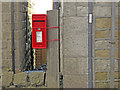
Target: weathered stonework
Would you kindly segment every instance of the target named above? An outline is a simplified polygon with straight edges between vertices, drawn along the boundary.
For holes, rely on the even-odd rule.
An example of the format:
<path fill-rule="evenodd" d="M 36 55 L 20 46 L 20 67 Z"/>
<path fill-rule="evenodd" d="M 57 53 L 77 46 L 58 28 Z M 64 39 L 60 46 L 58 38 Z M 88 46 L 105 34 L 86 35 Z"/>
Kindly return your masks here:
<path fill-rule="evenodd" d="M 3 72 L 2 75 L 2 86 L 6 87 L 10 86 L 10 85 L 13 80 L 13 73 L 11 72 Z"/>
<path fill-rule="evenodd" d="M 111 28 L 111 18 L 99 18 L 97 19 L 96 20 L 96 29 L 102 29 L 107 28 Z"/>
<path fill-rule="evenodd" d="M 112 16 L 111 11 L 112 10 L 111 3 L 104 3 L 98 2 L 100 3 L 94 3 L 94 6 L 93 13 L 95 17 L 95 24 L 94 29 L 95 27 L 94 33 L 95 31 L 94 35 L 96 36 L 92 36 L 97 40 L 94 41 L 95 47 L 94 57 L 97 58 L 94 61 L 94 70 L 96 73 L 94 75 L 95 80 L 94 83 L 96 88 L 110 88 L 110 76 L 111 70 L 109 69 L 111 69 L 110 65 L 111 61 L 110 62 L 111 58 L 110 56 L 111 52 L 111 25 L 112 21 L 111 20 Z M 118 15 L 117 11 L 118 11 L 117 3 L 115 3 L 115 28 L 116 26 L 115 31 L 115 42 L 114 47 L 115 45 L 114 54 L 114 59 L 115 57 L 114 62 L 115 62 L 114 67 L 114 79 L 116 80 L 114 87 L 118 88 L 119 69 L 119 63 L 117 59 L 119 58 L 119 52 L 118 48 L 119 46 L 119 42 L 118 38 L 119 36 L 118 32 L 119 34 L 117 27 L 118 29 Z M 104 40 L 107 39 L 109 40 Z M 101 12 L 98 12 L 99 11 Z"/>
<path fill-rule="evenodd" d="M 44 72 L 32 72 L 29 74 L 30 84 L 33 86 L 38 86 L 36 85 L 40 86 L 38 85 L 43 85 L 44 81 Z"/>
<path fill-rule="evenodd" d="M 102 83 L 100 82 L 95 84 L 95 88 L 109 88 L 110 87 L 109 83 Z"/>
<path fill-rule="evenodd" d="M 107 80 L 107 72 L 97 72 L 95 77 L 97 81 L 103 81 Z"/>
<path fill-rule="evenodd" d="M 88 88 L 88 3 L 74 2 L 68 3 L 70 2 L 65 2 L 63 5 L 63 17 L 59 19 L 63 19 L 62 33 L 63 45 L 63 87 L 66 88 Z M 110 40 L 96 40 L 92 43 L 94 44 L 96 49 L 93 53 L 93 66 L 95 74 L 93 78 L 95 78 L 94 83 L 95 88 L 109 88 L 110 86 L 110 81 L 109 83 L 110 77 L 110 51 L 111 47 Z M 98 29 L 96 30 L 93 29 L 93 38 L 98 39 L 103 39 L 111 36 L 111 3 L 102 3 L 96 2 L 98 3 L 93 3 L 93 16 L 95 20 L 93 28 Z M 2 74 L 3 82 L 3 86 L 14 88 L 15 87 L 26 87 L 31 88 L 42 87 L 44 88 L 43 84 L 44 78 L 44 73 L 42 72 L 34 72 L 27 74 L 23 72 L 17 73 L 14 76 L 12 72 L 6 72 Z M 3 37 L 3 45 L 2 50 L 3 50 L 2 54 L 3 64 L 2 68 L 7 71 L 12 69 L 11 68 L 11 40 L 10 42 L 11 36 L 11 31 L 10 33 L 11 27 L 11 17 L 10 13 L 11 9 L 10 3 L 7 4 L 7 6 L 4 2 L 2 7 L 6 9 L 2 10 L 3 14 L 3 28 L 2 33 L 4 34 Z M 15 38 L 15 45 L 16 43 L 15 50 L 16 55 L 15 57 L 18 62 L 16 63 L 22 63 L 18 60 L 23 60 L 25 56 L 24 57 L 25 52 L 21 52 L 24 51 L 26 47 L 24 45 L 25 41 L 20 38 L 25 37 L 24 32 L 26 31 L 24 29 L 21 33 L 20 31 L 25 27 L 25 23 L 18 23 L 18 21 L 21 21 L 26 16 L 20 12 L 24 11 L 21 4 L 17 3 L 16 2 L 15 11 Z M 118 52 L 119 42 L 118 38 L 119 36 L 118 31 L 116 28 L 115 35 L 116 39 L 115 40 L 115 63 L 114 67 L 115 71 L 114 78 L 116 81 L 113 83 L 115 84 L 115 88 L 118 88 L 119 81 L 117 81 L 120 78 L 119 73 L 120 75 L 119 68 L 120 70 L 119 63 L 120 63 L 117 59 L 119 58 L 119 50 Z M 56 77 L 54 73 L 55 72 L 52 72 L 51 76 L 55 76 L 56 81 L 59 77 L 58 73 L 57 73 Z M 115 24 L 117 28 L 118 26 L 118 19 L 115 19 Z M 51 71 L 54 71 L 57 69 L 53 67 Z M 29 6 L 30 9 L 32 7 L 29 2 L 28 6 Z M 28 11 L 31 15 L 32 12 L 29 9 Z M 18 71 L 20 66 L 18 65 L 17 69 Z M 14 85 L 10 85 L 12 81 Z M 56 66 L 54 65 L 57 65 L 52 63 L 51 65 Z M 55 44 L 53 43 L 50 45 L 52 46 Z M 20 44 L 18 40 L 22 42 Z M 55 55 L 51 54 L 51 57 Z M 46 80 L 51 80 L 47 78 Z M 51 23 L 49 24 L 53 24 L 55 23 Z M 54 34 L 54 30 L 52 33 Z M 108 31 L 110 31 L 109 35 Z M 52 38 L 55 39 L 56 37 Z M 29 52 L 28 57 L 30 54 Z M 80 0 L 75 0 L 78 1 Z M 18 47 L 20 46 L 21 48 Z M 18 50 L 19 52 L 16 51 Z"/>
<path fill-rule="evenodd" d="M 61 38 L 63 42 L 62 44 L 63 46 L 63 80 L 63 88 L 87 88 L 88 86 L 88 16 L 88 3 L 72 2 L 64 2 L 63 5 L 63 19 L 61 18 L 63 21 L 63 25 L 61 31 L 62 29 L 62 38 Z"/>
<path fill-rule="evenodd" d="M 95 52 L 95 56 L 98 57 L 104 57 L 102 58 L 110 57 L 110 51 L 108 50 L 96 50 Z"/>
<path fill-rule="evenodd" d="M 24 72 L 20 73 L 18 73 L 14 75 L 14 83 L 13 81 L 14 85 L 21 86 L 27 86 L 27 74 Z"/>

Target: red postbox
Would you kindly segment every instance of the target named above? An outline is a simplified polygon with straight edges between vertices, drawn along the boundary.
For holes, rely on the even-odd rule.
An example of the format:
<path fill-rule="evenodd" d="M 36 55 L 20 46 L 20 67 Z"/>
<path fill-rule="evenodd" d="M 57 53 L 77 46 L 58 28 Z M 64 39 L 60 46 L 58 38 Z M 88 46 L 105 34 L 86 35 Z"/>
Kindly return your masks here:
<path fill-rule="evenodd" d="M 32 17 L 32 48 L 38 49 L 42 48 L 46 48 L 47 46 L 47 15 L 45 14 L 33 14 Z"/>

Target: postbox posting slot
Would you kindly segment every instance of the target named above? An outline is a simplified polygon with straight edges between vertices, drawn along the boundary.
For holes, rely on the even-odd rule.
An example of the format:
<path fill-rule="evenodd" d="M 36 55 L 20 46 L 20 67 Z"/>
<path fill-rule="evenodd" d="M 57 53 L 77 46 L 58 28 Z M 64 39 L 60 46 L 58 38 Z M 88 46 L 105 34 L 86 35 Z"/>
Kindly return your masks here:
<path fill-rule="evenodd" d="M 33 20 L 33 22 L 45 22 L 45 20 Z"/>

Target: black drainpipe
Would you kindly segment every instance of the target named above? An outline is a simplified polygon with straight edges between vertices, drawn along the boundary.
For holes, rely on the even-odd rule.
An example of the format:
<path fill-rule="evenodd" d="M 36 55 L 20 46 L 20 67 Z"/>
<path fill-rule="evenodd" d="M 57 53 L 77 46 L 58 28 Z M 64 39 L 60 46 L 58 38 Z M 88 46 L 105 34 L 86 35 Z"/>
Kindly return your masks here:
<path fill-rule="evenodd" d="M 61 61 L 60 60 L 60 13 L 61 1 L 59 0 L 53 0 L 53 9 L 59 10 L 58 11 L 58 27 L 59 25 L 58 32 L 58 40 L 59 38 L 58 46 L 59 52 L 58 50 L 59 56 L 59 74 L 60 72 L 59 79 L 60 80 L 59 85 L 60 89 L 64 88 L 63 87 L 63 75 L 61 73 L 61 66 L 60 68 L 61 64 L 60 66 Z"/>
<path fill-rule="evenodd" d="M 59 43 L 58 41 L 59 45 L 58 43 L 59 47 L 58 45 L 59 50 L 58 54 L 59 52 L 59 72 L 61 72 L 60 67 L 60 0 L 57 0 L 57 2 L 54 2 L 53 5 L 53 9 L 59 10 L 58 11 L 58 26 L 59 26 L 58 31 L 58 35 Z"/>
<path fill-rule="evenodd" d="M 92 0 L 89 0 L 88 5 L 88 85 L 90 89 L 91 90 L 92 87 L 93 89 L 93 67 L 92 54 L 92 24 L 93 20 L 92 22 L 93 14 L 93 7 Z"/>
<path fill-rule="evenodd" d="M 11 45 L 12 51 L 12 70 L 15 75 L 15 54 L 14 49 L 15 51 L 14 42 L 14 1 L 12 0 L 11 5 L 11 38 L 12 36 L 11 40 L 12 39 L 11 41 L 12 45 L 11 43 L 12 47 Z"/>

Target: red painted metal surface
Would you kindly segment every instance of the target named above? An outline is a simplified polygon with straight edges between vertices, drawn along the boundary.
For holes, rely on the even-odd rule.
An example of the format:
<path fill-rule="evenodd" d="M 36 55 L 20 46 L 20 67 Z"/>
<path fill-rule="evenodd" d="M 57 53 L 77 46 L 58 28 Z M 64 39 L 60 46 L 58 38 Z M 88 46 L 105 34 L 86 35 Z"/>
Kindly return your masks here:
<path fill-rule="evenodd" d="M 47 15 L 45 14 L 33 14 L 32 17 L 32 48 L 37 49 L 47 48 Z"/>

